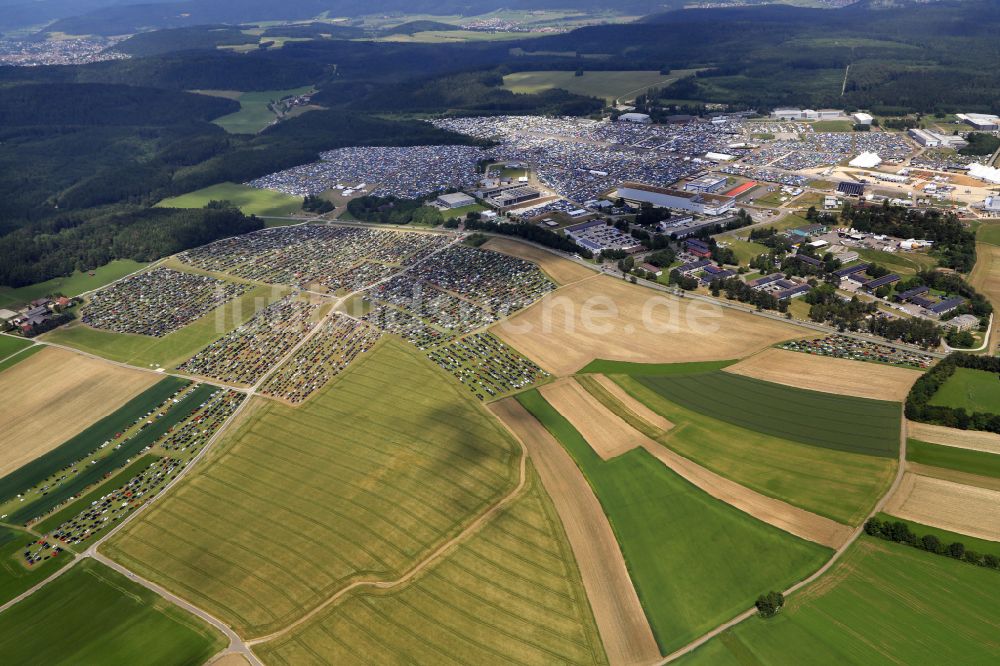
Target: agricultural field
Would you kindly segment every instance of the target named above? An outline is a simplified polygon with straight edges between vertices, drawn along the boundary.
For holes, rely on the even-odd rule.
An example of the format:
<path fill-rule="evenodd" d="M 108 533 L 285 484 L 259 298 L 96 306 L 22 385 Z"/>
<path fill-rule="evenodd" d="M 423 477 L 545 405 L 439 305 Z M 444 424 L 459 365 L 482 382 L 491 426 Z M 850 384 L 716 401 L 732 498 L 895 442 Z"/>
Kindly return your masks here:
<path fill-rule="evenodd" d="M 814 131 L 819 133 L 824 132 L 853 132 L 853 123 L 849 120 L 831 120 L 829 121 L 817 121 L 811 124 Z"/>
<path fill-rule="evenodd" d="M 534 471 L 529 467 L 527 484 L 521 494 L 467 538 L 460 541 L 415 577 L 389 590 L 360 589 L 351 592 L 310 621 L 287 634 L 254 649 L 269 664 L 299 664 L 321 655 L 328 663 L 349 664 L 376 661 L 382 663 L 438 663 L 444 655 L 463 663 L 490 663 L 511 661 L 522 664 L 549 664 L 555 661 L 576 664 L 603 664 L 607 662 L 574 558 L 557 513 Z"/>
<path fill-rule="evenodd" d="M 898 488 L 884 507 L 885 512 L 901 518 L 987 540 L 1000 541 L 1000 490 L 987 489 L 907 472 Z"/>
<path fill-rule="evenodd" d="M 880 400 L 903 401 L 912 385 L 922 375 L 920 371 L 879 364 L 864 365 L 859 361 L 807 354 L 776 348 L 770 348 L 725 368 L 725 372 L 808 390 Z"/>
<path fill-rule="evenodd" d="M 173 208 L 202 208 L 212 201 L 228 201 L 248 215 L 284 217 L 302 215 L 302 199 L 271 190 L 260 189 L 234 183 L 221 183 L 182 195 L 161 200 L 156 207 Z"/>
<path fill-rule="evenodd" d="M 981 451 L 1000 455 L 1000 434 L 982 431 L 963 430 L 911 421 L 907 421 L 907 432 L 909 436 L 926 442 L 976 451 Z"/>
<path fill-rule="evenodd" d="M 969 276 L 969 281 L 972 286 L 988 297 L 995 307 L 1000 306 L 1000 224 L 980 225 L 977 235 L 977 261 Z M 995 355 L 1000 347 L 1000 316 L 995 315 L 989 348 Z"/>
<path fill-rule="evenodd" d="M 46 347 L 42 345 L 35 345 L 13 354 L 0 361 L 0 372 L 1 372 L 29 358 L 35 354 L 43 351 Z"/>
<path fill-rule="evenodd" d="M 780 615 L 767 620 L 753 617 L 720 635 L 678 662 L 684 666 L 706 665 L 723 666 L 797 664 L 927 663 L 930 654 L 939 663 L 988 664 L 1000 659 L 996 619 L 1000 611 L 1000 596 L 995 594 L 997 572 L 905 546 L 862 536 L 836 565 L 820 579 L 788 599 Z"/>
<path fill-rule="evenodd" d="M 0 652 L 9 663 L 90 664 L 160 663 L 181 664 L 202 664 L 227 645 L 223 636 L 204 622 L 93 559 L 86 559 L 26 599 L 0 614 Z"/>
<path fill-rule="evenodd" d="M 512 239 L 500 237 L 492 237 L 482 248 L 521 258 L 536 264 L 550 278 L 559 285 L 569 284 L 593 276 L 595 272 L 581 265 L 552 253 Z"/>
<path fill-rule="evenodd" d="M 239 92 L 238 96 L 224 95 L 231 99 L 235 99 L 239 102 L 241 107 L 240 111 L 218 118 L 212 122 L 232 134 L 257 134 L 278 119 L 276 115 L 269 107 L 270 104 L 288 96 L 295 96 L 304 94 L 313 89 L 310 85 L 301 88 L 252 92 Z M 237 91 L 200 91 L 204 94 L 210 94 L 231 93 Z"/>
<path fill-rule="evenodd" d="M 0 361 L 23 350 L 32 345 L 32 341 L 22 338 L 5 335 L 0 335 Z"/>
<path fill-rule="evenodd" d="M 641 383 L 642 378 L 612 376 L 613 380 L 631 395 L 676 426 L 658 441 L 677 453 L 714 472 L 758 492 L 844 524 L 855 525 L 862 521 L 879 498 L 890 487 L 898 465 L 894 459 L 809 445 L 732 424 L 670 402 Z"/>
<path fill-rule="evenodd" d="M 738 362 L 733 360 L 694 362 L 660 363 L 638 363 L 598 359 L 589 363 L 580 370 L 578 374 L 594 374 L 640 376 L 664 376 L 698 374 L 722 369 Z"/>
<path fill-rule="evenodd" d="M 662 88 L 697 70 L 675 70 L 666 76 L 655 70 L 625 71 L 585 71 L 581 77 L 573 71 L 547 70 L 518 72 L 506 75 L 503 80 L 505 88 L 519 94 L 531 94 L 555 88 L 566 90 L 572 93 L 601 98 L 610 104 L 618 99 L 627 100 L 644 93 L 650 88 Z"/>
<path fill-rule="evenodd" d="M 955 542 L 960 542 L 964 544 L 967 550 L 971 550 L 983 554 L 994 554 L 1000 557 L 1000 541 L 979 539 L 970 536 L 926 525 L 913 521 L 900 518 L 880 511 L 876 517 L 884 522 L 893 522 L 897 521 L 905 523 L 918 538 L 928 534 L 934 535 L 946 546 Z"/>
<path fill-rule="evenodd" d="M 35 542 L 37 537 L 26 532 L 7 527 L 0 527 L 0 605 L 9 601 L 43 580 L 71 561 L 73 556 L 67 552 L 54 557 L 50 557 L 39 563 L 28 566 L 23 555 L 27 545 Z"/>
<path fill-rule="evenodd" d="M 946 380 L 930 400 L 929 405 L 963 408 L 968 412 L 978 412 L 995 413 L 1000 412 L 1000 374 L 968 368 L 956 368 L 954 374 Z"/>
<path fill-rule="evenodd" d="M 593 488 L 616 534 L 643 606 L 661 650 L 665 655 L 749 607 L 762 590 L 781 589 L 818 568 L 829 555 L 830 550 L 798 538 L 755 519 L 697 489 L 644 450 L 634 450 L 604 462 L 569 422 L 535 390 L 517 395 L 517 400 L 532 413 L 569 452 Z"/>
<path fill-rule="evenodd" d="M 899 446 L 901 410 L 898 403 L 839 395 L 789 387 L 723 371 L 693 375 L 666 377 L 647 376 L 636 378 L 639 383 L 667 400 L 687 409 L 724 422 L 775 437 L 834 450 L 886 457 L 896 457 Z"/>
<path fill-rule="evenodd" d="M 43 335 L 45 341 L 68 346 L 115 361 L 143 367 L 172 369 L 212 342 L 249 320 L 258 311 L 285 296 L 289 291 L 284 288 L 261 285 L 247 290 L 239 297 L 217 307 L 185 327 L 159 338 L 144 335 L 120 333 L 96 329 L 77 322 Z"/>
<path fill-rule="evenodd" d="M 907 448 L 907 460 L 924 465 L 954 470 L 965 473 L 996 478 L 1000 478 L 1000 455 L 993 453 L 933 444 L 914 439 L 908 439 Z"/>
<path fill-rule="evenodd" d="M 324 389 L 297 408 L 254 397 L 249 414 L 222 439 L 202 467 L 109 542 L 106 554 L 224 619 L 244 636 L 264 636 L 288 625 L 355 580 L 395 580 L 505 496 L 517 485 L 519 452 L 516 442 L 472 397 L 413 348 L 395 339 L 387 339 L 373 352 L 363 355 Z"/>
<path fill-rule="evenodd" d="M 747 355 L 764 347 L 795 336 L 800 330 L 785 323 L 635 287 L 604 275 L 587 281 L 574 283 L 548 295 L 524 311 L 494 327 L 493 332 L 557 377 L 574 373 L 596 358 L 618 361 L 660 363 L 730 359 Z"/>
<path fill-rule="evenodd" d="M 154 384 L 160 377 L 154 374 L 123 368 L 61 349 L 46 348 L 0 374 L 0 403 L 5 411 L 4 427 L 0 433 L 0 477 L 4 477 L 53 449 L 88 426 L 95 420 L 108 415 L 138 393 Z"/>
<path fill-rule="evenodd" d="M 26 304 L 32 300 L 58 293 L 71 297 L 96 289 L 143 268 L 146 264 L 120 258 L 93 270 L 84 272 L 78 271 L 67 277 L 61 277 L 19 288 L 0 287 L 0 308 L 7 308 Z"/>

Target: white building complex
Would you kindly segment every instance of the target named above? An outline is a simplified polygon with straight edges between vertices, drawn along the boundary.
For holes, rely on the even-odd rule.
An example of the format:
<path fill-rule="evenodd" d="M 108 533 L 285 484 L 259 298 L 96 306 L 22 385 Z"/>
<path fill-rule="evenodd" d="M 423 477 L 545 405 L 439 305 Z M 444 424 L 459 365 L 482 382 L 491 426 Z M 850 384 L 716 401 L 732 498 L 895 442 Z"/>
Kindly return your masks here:
<path fill-rule="evenodd" d="M 822 109 L 818 110 L 789 108 L 774 109 L 770 117 L 781 120 L 824 120 L 839 119 L 845 117 L 843 110 L 829 109 Z"/>
<path fill-rule="evenodd" d="M 994 131 L 1000 129 L 1000 117 L 991 114 L 969 113 L 959 114 L 955 116 L 977 130 L 986 131 Z"/>
<path fill-rule="evenodd" d="M 735 207 L 735 198 L 723 195 L 713 194 L 705 192 L 692 192 L 676 189 L 659 187 L 633 182 L 624 182 L 617 188 L 617 196 L 623 198 L 626 202 L 637 203 L 649 203 L 657 207 L 676 209 L 708 216 L 717 216 L 731 210 Z"/>

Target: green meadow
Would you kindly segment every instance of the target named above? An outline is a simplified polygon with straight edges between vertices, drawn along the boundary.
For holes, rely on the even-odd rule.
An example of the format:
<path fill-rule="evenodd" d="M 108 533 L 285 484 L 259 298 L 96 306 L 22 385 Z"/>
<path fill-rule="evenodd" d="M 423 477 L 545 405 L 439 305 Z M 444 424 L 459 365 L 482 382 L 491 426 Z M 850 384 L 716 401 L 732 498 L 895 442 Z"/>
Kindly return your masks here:
<path fill-rule="evenodd" d="M 213 628 L 147 589 L 91 559 L 87 559 L 0 615 L 0 653 L 8 664 L 58 664 L 73 665 L 170 664 L 195 666 L 203 663 L 227 645 L 224 637 Z"/>
<path fill-rule="evenodd" d="M 908 438 L 907 449 L 907 459 L 913 462 L 936 467 L 950 469 L 972 474 L 1000 478 L 1000 455 L 993 453 L 934 444 Z"/>
<path fill-rule="evenodd" d="M 582 76 L 576 76 L 576 71 L 545 70 L 517 72 L 504 76 L 504 87 L 515 93 L 529 94 L 557 88 L 573 93 L 600 98 L 610 102 L 618 98 L 631 98 L 641 94 L 653 87 L 663 87 L 696 70 L 681 70 L 665 75 L 656 70 L 622 71 L 584 71 Z"/>
<path fill-rule="evenodd" d="M 1000 413 L 1000 374 L 986 371 L 967 368 L 956 368 L 954 374 L 946 380 L 930 400 L 930 405 L 963 408 L 968 412 Z"/>
<path fill-rule="evenodd" d="M 278 116 L 269 108 L 270 104 L 285 97 L 304 94 L 313 89 L 310 85 L 301 88 L 252 92 L 240 92 L 237 96 L 233 97 L 233 91 L 203 91 L 203 94 L 212 94 L 234 98 L 239 102 L 241 107 L 240 111 L 218 118 L 212 122 L 232 134 L 255 134 L 263 130 L 275 121 Z"/>
<path fill-rule="evenodd" d="M 664 654 L 669 653 L 751 606 L 759 593 L 784 588 L 818 568 L 830 555 L 831 550 L 798 538 L 755 519 L 697 489 L 643 449 L 634 450 L 607 461 L 603 461 L 569 422 L 535 390 L 520 394 L 515 397 L 563 444 L 588 480 L 601 503 L 618 540 L 650 625 Z"/>
<path fill-rule="evenodd" d="M 24 287 L 14 288 L 0 286 L 0 308 L 9 308 L 26 304 L 32 300 L 58 293 L 70 297 L 94 290 L 142 268 L 145 264 L 126 259 L 119 259 L 90 271 L 83 272 L 77 271 L 69 276 L 56 278 Z"/>
<path fill-rule="evenodd" d="M 287 195 L 277 191 L 255 188 L 240 184 L 228 182 L 214 185 L 179 196 L 161 200 L 156 207 L 188 209 L 205 207 L 210 201 L 229 201 L 247 215 L 270 216 L 283 217 L 302 214 L 302 198 Z"/>
<path fill-rule="evenodd" d="M 721 634 L 678 662 L 684 666 L 759 666 L 793 664 L 829 665 L 860 664 L 994 664 L 1000 662 L 1000 595 L 996 594 L 1000 580 L 998 572 L 904 546 L 863 536 L 826 575 L 788 599 L 785 607 L 776 617 L 765 620 L 756 616 Z"/>
<path fill-rule="evenodd" d="M 26 532 L 7 527 L 0 527 L 0 606 L 23 593 L 55 572 L 72 560 L 73 554 L 66 552 L 29 567 L 25 565 L 23 555 L 26 545 L 37 538 Z"/>

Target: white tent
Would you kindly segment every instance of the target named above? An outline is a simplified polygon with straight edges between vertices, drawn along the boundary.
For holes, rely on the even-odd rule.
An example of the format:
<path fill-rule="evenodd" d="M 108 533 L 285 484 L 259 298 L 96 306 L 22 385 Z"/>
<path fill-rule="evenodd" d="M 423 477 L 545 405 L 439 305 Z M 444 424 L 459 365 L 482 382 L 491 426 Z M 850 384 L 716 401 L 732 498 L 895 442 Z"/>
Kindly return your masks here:
<path fill-rule="evenodd" d="M 980 163 L 973 162 L 969 166 L 969 175 L 982 180 L 996 184 L 1000 184 L 1000 169 L 990 167 Z"/>
<path fill-rule="evenodd" d="M 882 161 L 880 157 L 875 153 L 871 152 L 866 152 L 859 155 L 849 162 L 849 166 L 859 168 L 873 168 L 879 165 Z"/>

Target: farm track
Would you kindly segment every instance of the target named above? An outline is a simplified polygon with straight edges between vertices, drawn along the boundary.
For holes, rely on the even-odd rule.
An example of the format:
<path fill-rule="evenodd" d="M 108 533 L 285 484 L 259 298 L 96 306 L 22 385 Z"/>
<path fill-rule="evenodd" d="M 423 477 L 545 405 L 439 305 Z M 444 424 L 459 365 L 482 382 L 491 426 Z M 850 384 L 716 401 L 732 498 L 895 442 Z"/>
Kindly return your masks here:
<path fill-rule="evenodd" d="M 601 506 L 589 484 L 576 464 L 559 442 L 514 398 L 490 404 L 489 408 L 526 448 L 558 512 L 577 562 L 608 658 L 612 666 L 649 663 L 658 659 L 660 652 L 630 576 L 619 545 Z"/>

